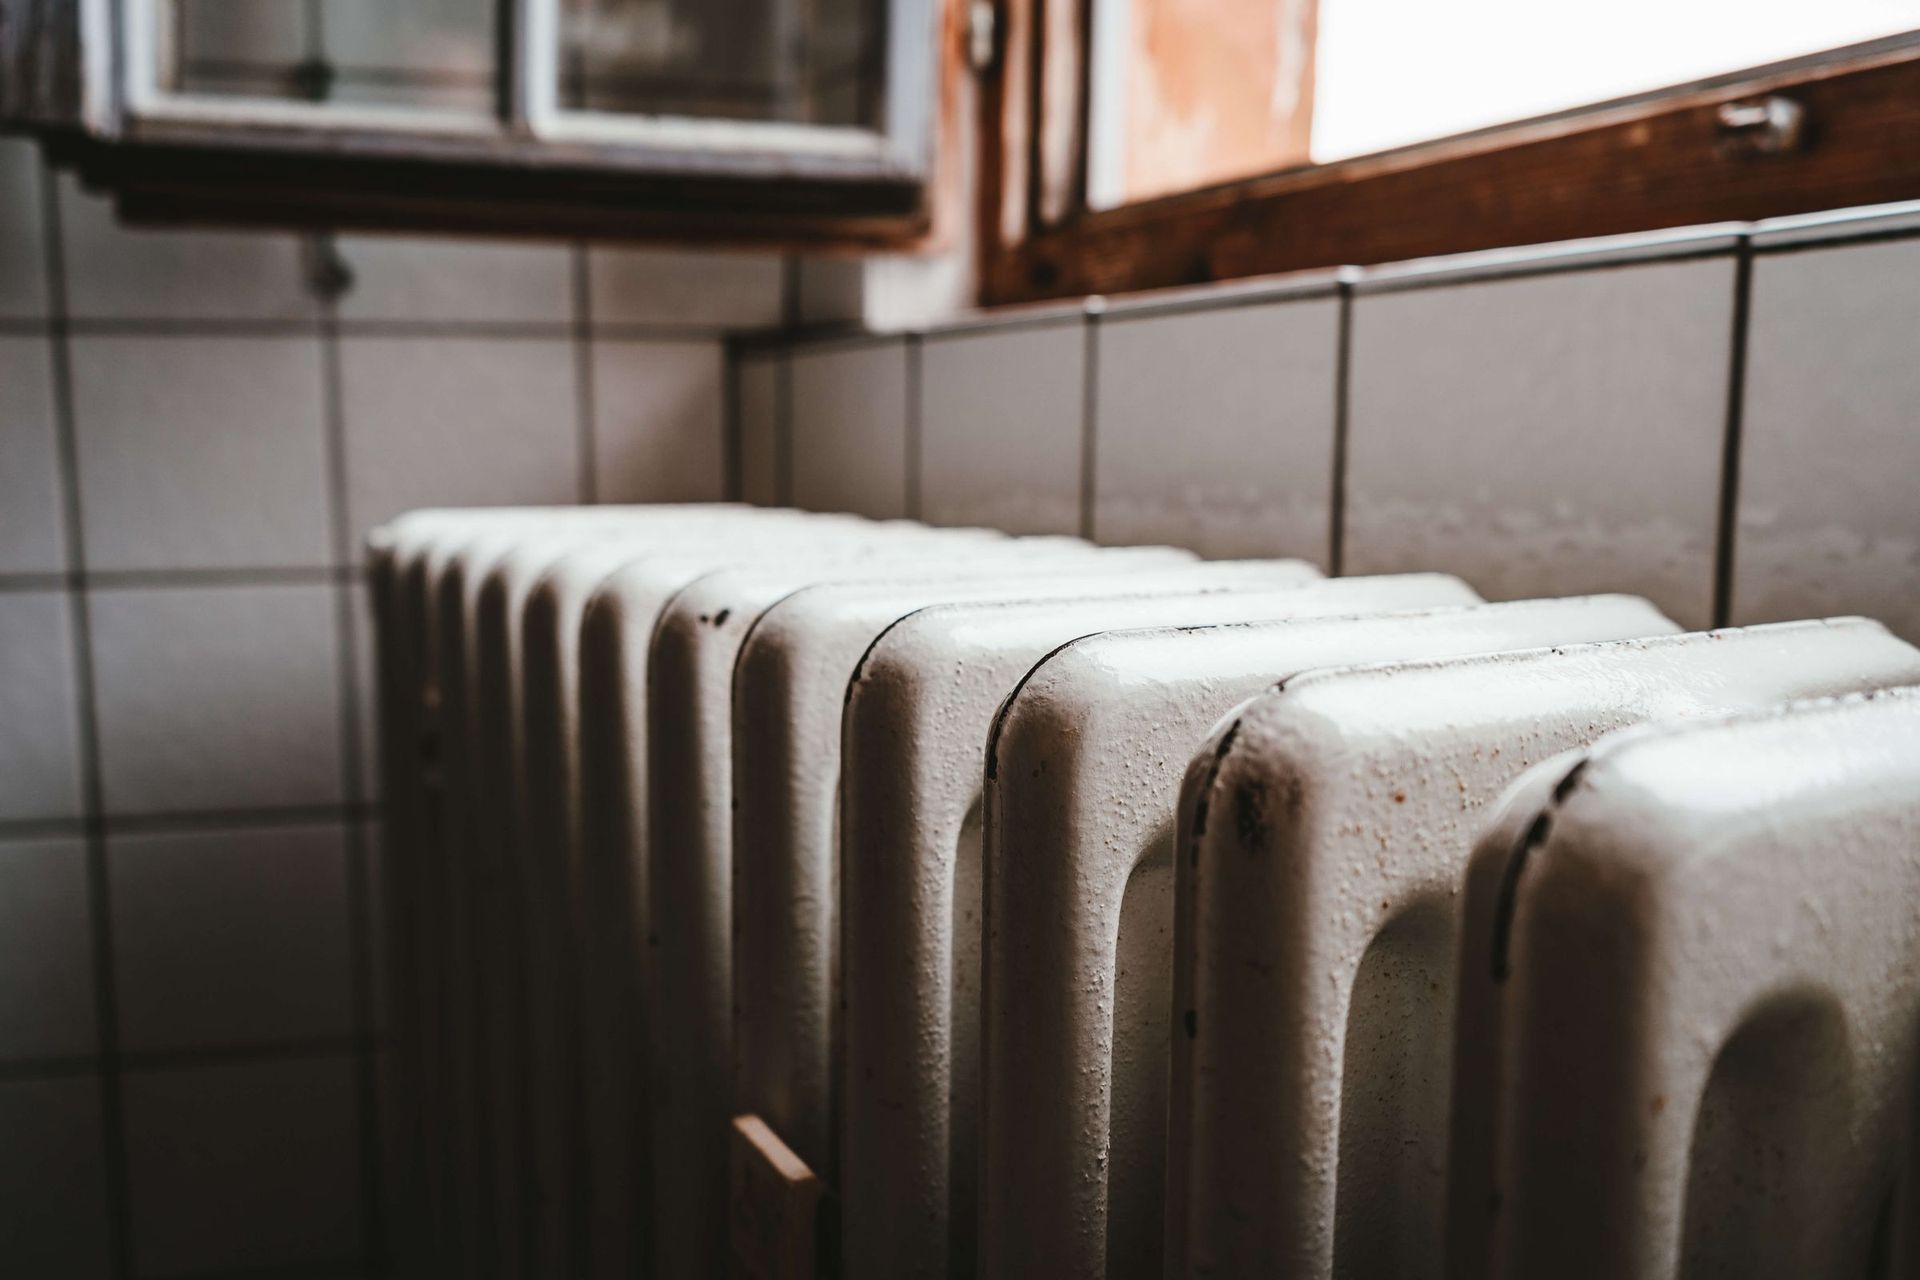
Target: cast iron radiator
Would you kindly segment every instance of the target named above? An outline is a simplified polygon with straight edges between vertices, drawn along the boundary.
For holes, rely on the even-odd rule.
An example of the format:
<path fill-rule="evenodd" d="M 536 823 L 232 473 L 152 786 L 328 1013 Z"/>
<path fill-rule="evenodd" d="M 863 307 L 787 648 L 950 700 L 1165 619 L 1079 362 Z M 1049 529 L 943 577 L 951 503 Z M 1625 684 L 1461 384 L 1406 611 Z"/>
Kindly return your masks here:
<path fill-rule="evenodd" d="M 545 1280 L 657 1277 L 1871 1277 L 1920 1274 L 1920 1167 L 1912 1104 L 1920 1078 L 1920 688 L 1920 651 L 1857 617 L 1686 634 L 1641 598 L 1597 596 L 1490 603 L 1444 573 L 1331 579 L 1298 560 L 1203 562 L 1187 552 L 723 505 L 413 512 L 372 536 L 386 822 L 391 1182 L 401 1274 Z"/>

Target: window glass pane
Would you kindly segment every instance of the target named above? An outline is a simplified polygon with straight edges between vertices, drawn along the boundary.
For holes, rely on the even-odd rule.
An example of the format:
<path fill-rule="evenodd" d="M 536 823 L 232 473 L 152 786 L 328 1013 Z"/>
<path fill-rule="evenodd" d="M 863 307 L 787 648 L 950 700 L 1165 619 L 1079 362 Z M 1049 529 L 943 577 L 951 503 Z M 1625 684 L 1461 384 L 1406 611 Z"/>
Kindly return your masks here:
<path fill-rule="evenodd" d="M 1307 163 L 1329 162 L 1655 90 L 1920 28 L 1920 0 L 1612 0 L 1604 5 L 1515 0 L 1095 0 L 1088 186 L 1093 206 L 1104 207 Z"/>
<path fill-rule="evenodd" d="M 166 92 L 196 96 L 239 97 L 451 110 L 487 116 L 495 113 L 495 0 L 153 0 L 158 6 L 159 87 Z"/>
<path fill-rule="evenodd" d="M 562 21 L 561 105 L 574 110 L 879 127 L 884 83 L 885 10 L 883 0 L 565 0 Z"/>

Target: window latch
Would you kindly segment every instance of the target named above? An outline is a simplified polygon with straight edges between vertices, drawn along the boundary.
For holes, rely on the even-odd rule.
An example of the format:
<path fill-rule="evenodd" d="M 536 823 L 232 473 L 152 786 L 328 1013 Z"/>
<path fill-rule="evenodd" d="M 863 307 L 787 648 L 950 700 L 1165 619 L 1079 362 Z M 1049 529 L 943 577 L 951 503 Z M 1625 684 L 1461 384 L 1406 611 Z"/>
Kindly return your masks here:
<path fill-rule="evenodd" d="M 968 9 L 967 43 L 969 64 L 976 74 L 985 74 L 994 66 L 997 49 L 997 8 L 993 0 L 971 0 Z"/>
<path fill-rule="evenodd" d="M 1762 98 L 1722 103 L 1717 109 L 1716 129 L 1719 151 L 1724 158 L 1743 159 L 1788 154 L 1802 150 L 1806 141 L 1806 112 L 1798 101 L 1779 95 Z"/>

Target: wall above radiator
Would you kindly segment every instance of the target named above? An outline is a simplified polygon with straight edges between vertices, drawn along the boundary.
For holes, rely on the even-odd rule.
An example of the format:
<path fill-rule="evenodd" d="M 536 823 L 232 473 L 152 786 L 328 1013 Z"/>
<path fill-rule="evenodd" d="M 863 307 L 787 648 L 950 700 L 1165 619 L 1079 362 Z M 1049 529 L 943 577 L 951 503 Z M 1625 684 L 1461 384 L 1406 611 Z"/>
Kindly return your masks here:
<path fill-rule="evenodd" d="M 1920 206 L 1886 206 L 1744 225 L 1730 224 L 974 315 L 894 334 L 820 325 L 735 343 L 735 411 L 743 495 L 754 500 L 1128 541 L 1170 541 L 1216 555 L 1299 555 L 1350 573 L 1446 566 L 1500 597 L 1601 589 L 1644 593 L 1689 626 L 1857 612 L 1881 617 L 1908 638 L 1920 637 L 1920 511 L 1908 479 L 1920 466 L 1920 369 L 1910 339 L 1920 321 Z"/>

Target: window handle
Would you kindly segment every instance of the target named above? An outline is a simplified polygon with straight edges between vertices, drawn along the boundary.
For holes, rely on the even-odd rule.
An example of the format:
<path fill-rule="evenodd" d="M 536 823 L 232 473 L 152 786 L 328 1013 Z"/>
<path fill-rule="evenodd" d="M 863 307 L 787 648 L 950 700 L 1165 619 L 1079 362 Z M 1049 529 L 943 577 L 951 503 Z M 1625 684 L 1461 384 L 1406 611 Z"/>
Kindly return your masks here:
<path fill-rule="evenodd" d="M 1725 102 L 1718 107 L 1716 125 L 1720 153 L 1725 158 L 1744 159 L 1793 153 L 1803 149 L 1806 142 L 1806 111 L 1796 100 L 1780 95 L 1771 95 L 1764 98 Z"/>

